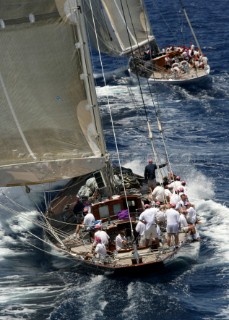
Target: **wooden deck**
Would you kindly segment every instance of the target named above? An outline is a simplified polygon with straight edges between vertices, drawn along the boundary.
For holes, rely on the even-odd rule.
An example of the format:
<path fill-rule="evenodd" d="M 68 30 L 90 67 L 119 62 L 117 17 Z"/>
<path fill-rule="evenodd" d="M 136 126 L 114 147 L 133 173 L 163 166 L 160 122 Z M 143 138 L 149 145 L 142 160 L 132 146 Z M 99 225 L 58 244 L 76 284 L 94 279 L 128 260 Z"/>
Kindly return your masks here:
<path fill-rule="evenodd" d="M 162 262 L 167 259 L 174 255 L 180 249 L 174 249 L 174 246 L 168 247 L 166 243 L 160 245 L 159 249 L 143 248 L 138 248 L 138 253 L 139 257 L 137 262 L 133 255 L 133 248 L 128 249 L 128 251 L 124 252 L 115 253 L 103 262 L 98 260 L 99 259 L 91 258 L 85 260 L 87 253 L 91 253 L 92 245 L 88 240 L 78 239 L 72 234 L 67 238 L 63 241 L 69 251 L 70 255 L 75 257 L 88 263 L 101 266 L 101 264 L 115 268 L 128 267 L 133 266 L 133 264 L 139 265 L 140 264 L 153 264 L 158 262 Z M 181 245 L 186 242 L 186 235 L 181 232 L 179 236 Z"/>

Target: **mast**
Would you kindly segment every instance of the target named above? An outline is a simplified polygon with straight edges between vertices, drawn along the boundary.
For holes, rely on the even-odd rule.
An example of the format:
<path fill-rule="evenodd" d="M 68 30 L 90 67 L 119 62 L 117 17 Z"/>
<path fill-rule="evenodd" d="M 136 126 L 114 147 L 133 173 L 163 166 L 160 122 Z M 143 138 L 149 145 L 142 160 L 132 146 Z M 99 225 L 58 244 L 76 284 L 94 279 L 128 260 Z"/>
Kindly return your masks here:
<path fill-rule="evenodd" d="M 183 11 L 188 24 L 190 28 L 191 32 L 193 36 L 197 46 L 199 49 L 201 55 L 202 55 L 202 51 L 199 43 L 195 34 L 195 33 L 193 29 L 187 13 L 182 0 L 180 0 L 181 6 Z"/>
<path fill-rule="evenodd" d="M 102 153 L 105 155 L 106 153 L 106 147 L 104 137 L 102 133 L 103 132 L 102 128 L 97 99 L 94 83 L 93 72 L 92 68 L 88 42 L 87 38 L 86 31 L 84 16 L 82 12 L 82 0 L 77 0 L 77 7 L 76 12 L 79 22 L 77 30 L 79 41 L 76 45 L 80 50 L 83 67 L 84 72 L 81 77 L 85 83 L 86 90 L 88 99 L 91 104 L 90 108 L 93 108 L 93 112 L 95 117 L 97 127 L 100 134 L 98 138 L 100 139 Z"/>
<path fill-rule="evenodd" d="M 84 74 L 81 75 L 85 83 L 88 99 L 91 103 L 91 108 L 93 108 L 93 112 L 95 117 L 95 124 L 100 134 L 98 138 L 100 140 L 101 148 L 100 148 L 105 159 L 106 168 L 100 170 L 104 172 L 103 178 L 104 178 L 108 188 L 108 193 L 111 195 L 113 192 L 112 181 L 113 183 L 113 172 L 108 153 L 107 152 L 106 145 L 104 137 L 103 132 L 99 110 L 96 93 L 93 75 L 93 71 L 92 67 L 88 41 L 86 31 L 86 27 L 84 15 L 82 11 L 82 0 L 77 0 L 77 12 L 76 12 L 79 22 L 77 30 L 79 39 L 79 43 L 75 44 L 80 48 L 81 57 L 83 65 Z"/>

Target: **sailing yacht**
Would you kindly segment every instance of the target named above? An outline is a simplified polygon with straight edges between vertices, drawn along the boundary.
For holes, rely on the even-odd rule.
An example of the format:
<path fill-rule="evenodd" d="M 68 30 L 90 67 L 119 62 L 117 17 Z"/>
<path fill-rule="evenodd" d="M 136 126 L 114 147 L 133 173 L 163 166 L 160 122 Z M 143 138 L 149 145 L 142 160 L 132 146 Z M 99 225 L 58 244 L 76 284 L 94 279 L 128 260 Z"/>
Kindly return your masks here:
<path fill-rule="evenodd" d="M 165 48 L 160 48 L 150 25 L 144 1 L 140 0 L 129 0 L 123 1 L 119 0 L 113 1 L 106 0 L 94 1 L 85 0 L 85 4 L 87 12 L 86 19 L 87 26 L 92 42 L 97 46 L 95 41 L 96 37 L 100 43 L 99 50 L 113 56 L 125 56 L 129 57 L 129 74 L 134 77 L 144 78 L 152 82 L 178 84 L 193 83 L 206 79 L 210 72 L 210 68 L 207 57 L 203 53 L 194 31 L 183 3 L 180 0 L 183 13 L 191 32 L 194 42 L 190 45 L 191 38 L 188 45 L 184 43 L 179 44 L 169 45 Z M 95 28 L 91 21 L 95 20 Z"/>
<path fill-rule="evenodd" d="M 66 185 L 51 202 L 45 197 L 47 208 L 44 213 L 38 212 L 42 219 L 39 224 L 44 230 L 47 238 L 41 240 L 86 266 L 100 271 L 133 272 L 139 270 L 150 271 L 160 268 L 177 253 L 187 240 L 186 234 L 181 235 L 181 244 L 180 248 L 168 247 L 165 242 L 153 247 L 139 247 L 136 240 L 135 229 L 139 215 L 143 210 L 141 186 L 143 178 L 132 174 L 131 170 L 124 170 L 119 159 L 119 172 L 115 174 L 106 147 L 95 88 L 85 22 L 88 6 L 94 2 L 78 0 L 37 0 L 36 3 L 25 0 L 0 0 L 1 16 L 0 42 L 1 46 L 0 75 L 1 110 L 0 128 L 1 132 L 0 179 L 1 185 L 5 187 L 24 186 L 28 199 L 38 184 L 43 190 L 53 182 L 67 181 Z M 101 260 L 90 254 L 92 247 L 93 229 L 83 229 L 80 238 L 75 236 L 76 225 L 74 211 L 76 196 L 81 198 L 84 207 L 89 206 L 96 220 L 107 232 L 111 240 L 109 250 L 110 254 Z M 115 252 L 114 239 L 122 229 L 126 232 L 128 244 L 122 252 Z M 96 186 L 92 193 L 81 195 L 79 190 L 89 181 Z M 149 137 L 152 142 L 151 124 L 148 120 Z M 159 131 L 163 133 L 158 117 Z M 155 155 L 155 160 L 158 165 L 159 161 Z"/>

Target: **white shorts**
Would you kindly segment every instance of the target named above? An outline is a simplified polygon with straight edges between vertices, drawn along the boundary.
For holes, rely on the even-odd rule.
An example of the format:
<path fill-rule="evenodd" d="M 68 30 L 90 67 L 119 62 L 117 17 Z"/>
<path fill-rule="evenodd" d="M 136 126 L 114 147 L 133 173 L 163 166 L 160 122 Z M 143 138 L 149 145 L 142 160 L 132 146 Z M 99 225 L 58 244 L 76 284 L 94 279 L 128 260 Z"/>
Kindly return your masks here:
<path fill-rule="evenodd" d="M 179 228 L 177 224 L 175 225 L 167 225 L 166 232 L 167 230 L 167 233 L 177 234 L 179 232 Z"/>
<path fill-rule="evenodd" d="M 145 235 L 142 235 L 141 237 L 140 235 L 139 246 L 145 246 L 145 242 L 146 238 L 145 240 Z"/>
<path fill-rule="evenodd" d="M 145 231 L 145 239 L 150 240 L 148 239 L 154 238 L 158 238 L 157 229 L 156 230 L 156 225 L 152 225 L 150 228 Z"/>

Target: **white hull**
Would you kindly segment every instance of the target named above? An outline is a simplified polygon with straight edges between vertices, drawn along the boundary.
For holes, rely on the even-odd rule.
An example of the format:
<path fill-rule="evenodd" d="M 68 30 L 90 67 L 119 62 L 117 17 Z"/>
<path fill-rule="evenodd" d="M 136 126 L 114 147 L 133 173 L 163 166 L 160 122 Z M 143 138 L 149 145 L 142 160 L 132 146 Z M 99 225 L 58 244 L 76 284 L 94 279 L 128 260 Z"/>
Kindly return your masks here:
<path fill-rule="evenodd" d="M 159 83 L 172 84 L 176 85 L 191 84 L 198 83 L 207 80 L 209 77 L 210 72 L 210 68 L 209 65 L 206 69 L 202 70 L 198 70 L 198 72 L 197 73 L 194 69 L 189 72 L 191 73 L 181 74 L 182 75 L 176 77 L 174 76 L 170 73 L 153 72 L 150 76 L 146 77 L 139 75 L 139 79 L 144 79 L 150 82 Z M 138 76 L 129 69 L 129 73 L 131 77 L 136 78 Z"/>

